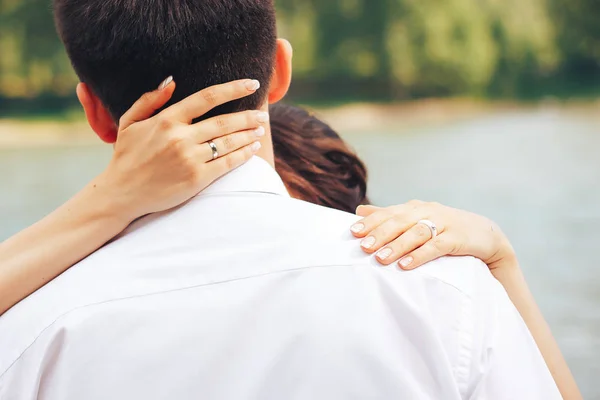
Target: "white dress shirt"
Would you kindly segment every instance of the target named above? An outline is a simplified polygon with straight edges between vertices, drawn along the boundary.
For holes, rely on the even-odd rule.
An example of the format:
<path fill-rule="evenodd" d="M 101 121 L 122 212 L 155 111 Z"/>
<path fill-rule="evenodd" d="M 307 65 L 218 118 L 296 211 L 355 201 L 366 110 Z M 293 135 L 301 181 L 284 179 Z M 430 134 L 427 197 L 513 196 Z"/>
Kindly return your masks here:
<path fill-rule="evenodd" d="M 393 267 L 383 268 L 363 252 L 348 230 L 356 216 L 291 199 L 278 175 L 265 161 L 255 158 L 179 208 L 143 218 L 132 225 L 125 233 L 33 294 L 0 318 L 0 400 L 270 399 L 451 399 L 560 399 L 560 395 L 529 332 L 501 286 L 492 277 L 484 264 L 473 258 L 444 258 L 407 273 Z"/>

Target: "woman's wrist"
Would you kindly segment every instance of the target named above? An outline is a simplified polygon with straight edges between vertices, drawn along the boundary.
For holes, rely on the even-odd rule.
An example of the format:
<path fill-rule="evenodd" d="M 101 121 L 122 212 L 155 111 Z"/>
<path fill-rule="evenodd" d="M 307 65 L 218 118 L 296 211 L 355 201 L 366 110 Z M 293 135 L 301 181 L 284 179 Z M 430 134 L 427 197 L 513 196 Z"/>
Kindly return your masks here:
<path fill-rule="evenodd" d="M 123 210 L 115 200 L 118 196 L 98 177 L 62 206 L 31 227 L 8 239 L 0 244 L 0 315 L 19 301 L 39 288 L 91 253 L 127 227 L 130 222 L 131 214 Z M 48 259 L 47 254 L 53 255 Z"/>
<path fill-rule="evenodd" d="M 490 270 L 495 279 L 498 280 L 505 289 L 511 296 L 517 293 L 521 293 L 525 287 L 527 290 L 527 285 L 518 260 L 513 250 L 511 253 L 493 264 L 489 265 Z"/>
<path fill-rule="evenodd" d="M 488 262 L 488 266 L 492 271 L 496 270 L 500 270 L 515 271 L 520 270 L 519 262 L 515 252 L 511 247 L 506 247 L 502 252 L 498 257 L 498 258 L 490 262 Z"/>
<path fill-rule="evenodd" d="M 486 263 L 492 272 L 499 269 L 504 270 L 509 270 L 511 271 L 520 269 L 518 260 L 514 249 L 508 238 L 496 223 L 492 222 L 491 228 L 496 239 L 494 241 L 496 250 L 493 256 L 488 259 Z"/>
<path fill-rule="evenodd" d="M 124 189 L 109 179 L 108 174 L 104 172 L 89 183 L 87 187 L 80 193 L 79 200 L 88 204 L 90 214 L 87 218 L 100 221 L 115 229 L 123 230 L 133 221 L 140 216 L 132 207 L 132 202 L 127 200 Z"/>

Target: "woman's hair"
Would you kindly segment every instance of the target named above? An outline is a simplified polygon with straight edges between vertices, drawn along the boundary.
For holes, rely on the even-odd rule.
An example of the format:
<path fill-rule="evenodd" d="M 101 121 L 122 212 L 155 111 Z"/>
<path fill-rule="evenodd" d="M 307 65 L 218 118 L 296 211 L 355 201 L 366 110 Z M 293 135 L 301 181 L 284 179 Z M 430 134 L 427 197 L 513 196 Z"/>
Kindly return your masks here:
<path fill-rule="evenodd" d="M 304 109 L 286 105 L 277 104 L 270 106 L 270 116 L 276 169 L 292 196 L 316 204 L 353 213 L 360 204 L 367 204 L 366 192 L 367 188 L 367 173 L 365 165 L 333 129 Z"/>

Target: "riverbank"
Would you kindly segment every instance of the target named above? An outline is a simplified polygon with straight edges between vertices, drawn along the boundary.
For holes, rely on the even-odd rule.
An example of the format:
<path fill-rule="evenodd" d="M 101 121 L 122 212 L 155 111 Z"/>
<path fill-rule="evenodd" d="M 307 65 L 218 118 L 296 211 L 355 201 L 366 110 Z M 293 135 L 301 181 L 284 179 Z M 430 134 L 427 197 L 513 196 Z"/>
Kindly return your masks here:
<path fill-rule="evenodd" d="M 501 113 L 551 109 L 595 119 L 600 123 L 600 99 L 593 101 L 579 101 L 561 102 L 550 99 L 536 103 L 488 102 L 469 99 L 431 99 L 398 104 L 357 103 L 331 108 L 322 108 L 305 106 L 340 132 L 394 131 L 399 133 L 417 128 L 435 127 L 494 114 Z M 0 148 L 39 146 L 74 145 L 89 145 L 98 144 L 99 140 L 91 131 L 82 115 L 66 120 L 55 120 L 51 118 L 26 120 L 12 119 L 0 119 Z"/>

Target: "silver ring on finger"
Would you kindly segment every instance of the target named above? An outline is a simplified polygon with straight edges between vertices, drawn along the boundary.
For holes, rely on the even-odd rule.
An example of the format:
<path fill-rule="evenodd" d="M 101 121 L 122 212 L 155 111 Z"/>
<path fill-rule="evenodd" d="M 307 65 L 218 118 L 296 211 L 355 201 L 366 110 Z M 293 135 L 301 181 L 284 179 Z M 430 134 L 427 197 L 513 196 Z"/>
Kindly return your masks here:
<path fill-rule="evenodd" d="M 218 159 L 219 155 L 218 149 L 215 143 L 212 140 L 207 142 L 212 151 L 212 160 Z"/>
<path fill-rule="evenodd" d="M 425 220 L 421 220 L 416 224 L 422 224 L 428 227 L 431 233 L 432 237 L 432 239 L 436 237 L 438 234 L 438 230 L 436 225 L 432 221 L 424 219 Z"/>

